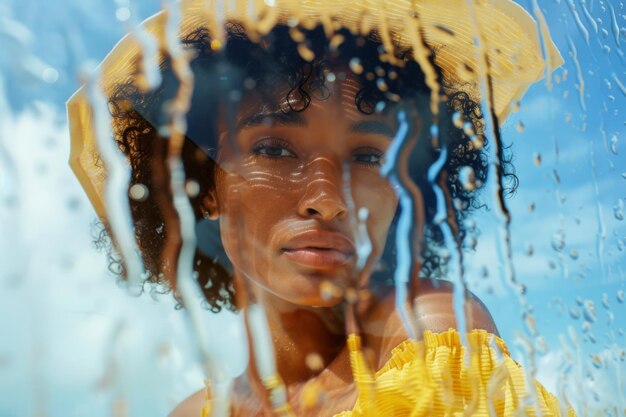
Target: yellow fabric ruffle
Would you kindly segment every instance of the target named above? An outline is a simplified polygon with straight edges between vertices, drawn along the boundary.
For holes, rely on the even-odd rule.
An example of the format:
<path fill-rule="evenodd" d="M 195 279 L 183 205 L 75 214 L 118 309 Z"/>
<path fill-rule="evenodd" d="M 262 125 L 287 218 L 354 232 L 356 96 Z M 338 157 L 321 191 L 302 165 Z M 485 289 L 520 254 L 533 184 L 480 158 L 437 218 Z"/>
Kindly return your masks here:
<path fill-rule="evenodd" d="M 459 333 L 451 328 L 447 332 L 436 334 L 426 330 L 422 341 L 406 340 L 393 349 L 390 358 L 382 368 L 374 373 L 369 368 L 362 349 L 360 336 L 351 334 L 347 341 L 354 380 L 358 395 L 354 409 L 334 415 L 334 417 L 410 417 L 433 416 L 479 416 L 490 417 L 537 416 L 548 417 L 559 416 L 576 417 L 573 408 L 562 404 L 537 381 L 528 382 L 524 370 L 510 357 L 505 342 L 498 337 L 483 330 L 474 330 L 467 334 L 467 349 L 461 342 Z M 207 417 L 211 416 L 211 405 L 209 389 L 207 389 L 207 400 L 201 415 Z"/>
<path fill-rule="evenodd" d="M 515 416 L 520 415 L 549 417 L 562 415 L 576 416 L 570 407 L 564 407 L 565 413 L 561 413 L 561 403 L 537 381 L 528 384 L 524 370 L 510 358 L 508 350 L 503 340 L 483 330 L 475 330 L 467 335 L 468 350 L 462 345 L 459 333 L 452 329 L 436 335 L 426 330 L 423 341 L 406 340 L 394 349 L 388 362 L 375 374 L 368 370 L 361 348 L 360 338 L 356 335 L 350 335 L 348 341 L 351 364 L 359 395 L 354 410 L 339 413 L 334 417 L 429 416 Z"/>

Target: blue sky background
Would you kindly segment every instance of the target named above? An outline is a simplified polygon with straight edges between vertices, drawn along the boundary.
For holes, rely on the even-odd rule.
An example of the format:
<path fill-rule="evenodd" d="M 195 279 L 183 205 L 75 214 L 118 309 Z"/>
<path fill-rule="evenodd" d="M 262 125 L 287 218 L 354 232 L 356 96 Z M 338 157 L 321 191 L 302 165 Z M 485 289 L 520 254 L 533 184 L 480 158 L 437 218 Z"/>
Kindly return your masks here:
<path fill-rule="evenodd" d="M 0 1 L 0 292 L 0 417 L 26 417 L 44 409 L 47 416 L 110 416 L 118 398 L 129 404 L 131 416 L 164 415 L 181 399 L 202 386 L 202 374 L 194 359 L 193 343 L 182 313 L 174 309 L 169 296 L 131 298 L 118 288 L 106 270 L 106 260 L 92 248 L 92 224 L 96 216 L 66 164 L 70 147 L 63 103 L 78 86 L 80 72 L 87 62 L 98 63 L 125 32 L 114 14 L 122 2 L 98 0 Z M 626 197 L 626 10 L 620 1 L 540 1 L 555 42 L 566 62 L 554 72 L 552 92 L 543 81 L 533 86 L 502 129 L 505 143 L 510 144 L 520 184 L 516 194 L 507 202 L 512 214 L 511 234 L 517 278 L 527 286 L 527 300 L 533 307 L 538 331 L 548 350 L 535 356 L 537 377 L 555 393 L 561 380 L 566 382 L 566 394 L 581 416 L 601 408 L 626 409 L 626 300 L 618 301 L 626 286 L 626 223 L 623 205 Z M 481 232 L 475 252 L 466 255 L 469 287 L 486 302 L 515 359 L 531 368 L 521 343 L 525 325 L 519 303 L 504 283 L 499 255 L 498 220 L 493 212 L 480 212 L 475 219 Z M 245 365 L 237 317 L 206 315 L 222 358 L 236 374 Z M 142 19 L 159 10 L 159 1 L 142 1 L 136 15 Z M 568 361 L 574 365 L 565 373 Z"/>

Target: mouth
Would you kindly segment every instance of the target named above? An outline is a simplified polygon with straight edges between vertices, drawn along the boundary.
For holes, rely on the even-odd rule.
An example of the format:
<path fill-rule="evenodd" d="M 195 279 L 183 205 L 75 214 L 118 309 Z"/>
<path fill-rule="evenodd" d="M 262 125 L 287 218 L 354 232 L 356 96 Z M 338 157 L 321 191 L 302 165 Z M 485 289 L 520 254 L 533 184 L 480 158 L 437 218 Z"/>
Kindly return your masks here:
<path fill-rule="evenodd" d="M 355 252 L 354 246 L 350 240 L 340 233 L 317 230 L 309 230 L 309 231 L 296 235 L 289 240 L 287 245 L 281 249 L 281 253 L 292 261 L 301 265 L 317 269 L 330 269 L 340 267 L 350 263 L 354 256 Z"/>
<path fill-rule="evenodd" d="M 294 262 L 307 266 L 317 268 L 329 268 L 343 266 L 350 262 L 353 254 L 344 252 L 337 249 L 317 247 L 304 247 L 292 249 L 283 249 L 282 253 Z"/>

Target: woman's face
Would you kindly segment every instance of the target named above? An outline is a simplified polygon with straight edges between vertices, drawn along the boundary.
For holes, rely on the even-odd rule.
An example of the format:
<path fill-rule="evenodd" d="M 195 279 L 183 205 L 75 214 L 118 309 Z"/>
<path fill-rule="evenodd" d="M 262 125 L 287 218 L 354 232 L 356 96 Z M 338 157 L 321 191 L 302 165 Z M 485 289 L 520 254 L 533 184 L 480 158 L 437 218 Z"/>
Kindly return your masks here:
<path fill-rule="evenodd" d="M 392 186 L 380 173 L 383 156 L 397 130 L 393 115 L 363 114 L 355 107 L 355 95 L 361 87 L 355 79 L 349 77 L 345 80 L 327 83 L 331 88 L 331 95 L 324 100 L 313 98 L 305 111 L 285 113 L 264 103 L 257 97 L 246 98 L 236 116 L 234 131 L 223 128 L 217 159 L 220 167 L 216 180 L 216 198 L 224 247 L 237 273 L 259 287 L 289 302 L 312 306 L 333 305 L 341 300 L 341 290 L 335 296 L 322 295 L 321 289 L 330 283 L 334 289 L 344 290 L 356 286 L 358 210 L 366 207 L 368 213 L 366 224 L 373 247 L 381 252 L 397 207 L 397 198 Z"/>

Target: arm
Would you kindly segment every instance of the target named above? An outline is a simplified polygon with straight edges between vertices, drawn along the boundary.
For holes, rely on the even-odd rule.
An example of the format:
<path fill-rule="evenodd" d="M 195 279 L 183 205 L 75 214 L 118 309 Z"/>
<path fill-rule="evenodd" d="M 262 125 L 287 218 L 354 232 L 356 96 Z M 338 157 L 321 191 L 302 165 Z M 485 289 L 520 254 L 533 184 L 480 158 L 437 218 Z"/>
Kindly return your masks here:
<path fill-rule="evenodd" d="M 201 389 L 187 398 L 182 402 L 170 413 L 169 417 L 201 417 L 201 411 L 204 406 L 206 401 L 205 396 L 205 390 Z"/>

